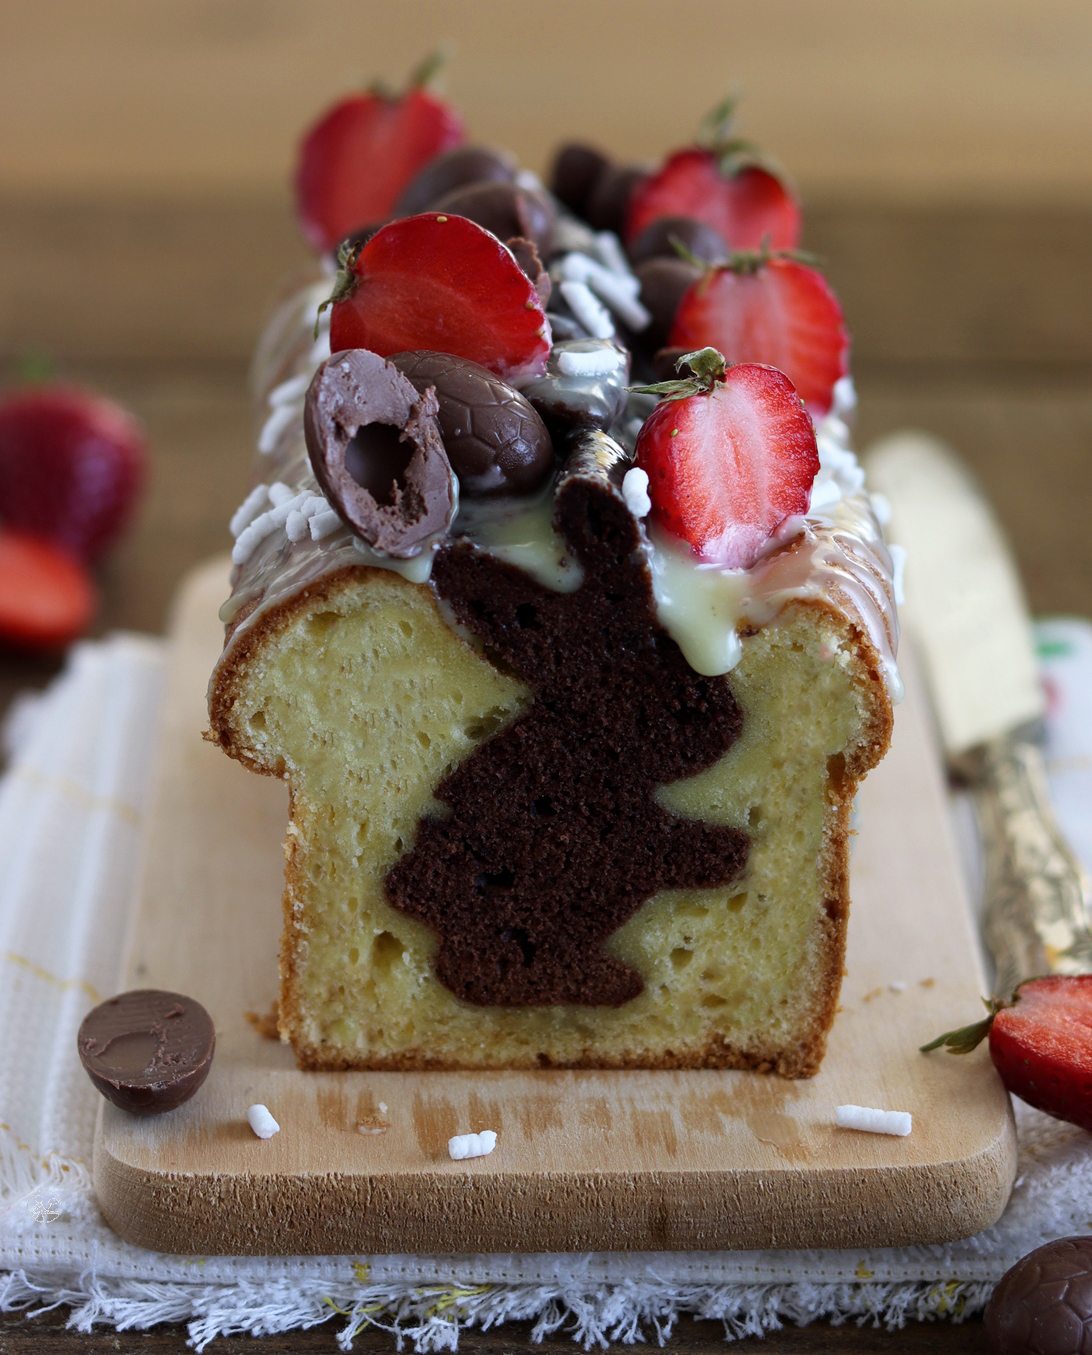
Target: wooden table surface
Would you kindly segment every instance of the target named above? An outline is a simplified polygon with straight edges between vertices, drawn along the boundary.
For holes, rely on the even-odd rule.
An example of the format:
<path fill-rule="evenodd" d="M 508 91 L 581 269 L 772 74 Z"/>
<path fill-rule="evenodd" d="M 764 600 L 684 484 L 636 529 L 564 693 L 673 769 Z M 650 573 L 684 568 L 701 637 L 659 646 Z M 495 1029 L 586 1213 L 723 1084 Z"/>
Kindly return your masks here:
<path fill-rule="evenodd" d="M 807 243 L 824 256 L 854 331 L 861 441 L 909 423 L 949 437 L 978 471 L 1011 533 L 1035 611 L 1092 614 L 1092 270 L 1085 243 L 1092 234 L 1092 208 L 916 207 L 832 199 L 811 209 Z M 130 405 L 146 423 L 153 455 L 151 483 L 136 525 L 102 571 L 103 607 L 95 629 L 161 630 L 176 581 L 191 565 L 228 545 L 225 522 L 247 488 L 252 431 L 245 387 L 246 362 L 272 280 L 301 261 L 302 251 L 281 199 L 232 198 L 172 208 L 77 197 L 47 206 L 32 197 L 0 199 L 0 351 L 11 366 L 26 347 L 50 351 L 63 374 L 92 383 Z M 760 1348 L 768 1352 L 971 1351 L 985 1349 L 981 1322 L 912 1327 L 891 1335 L 868 1328 L 817 1326 L 771 1334 Z M 54 1316 L 30 1322 L 11 1316 L 0 1322 L 0 1354 L 61 1350 L 182 1351 L 185 1329 L 167 1326 L 145 1335 L 67 1334 Z M 332 1349 L 333 1330 L 328 1327 L 283 1338 L 220 1340 L 211 1349 L 264 1352 Z M 0 701 L 22 686 L 44 684 L 59 661 L 0 655 Z M 671 1347 L 697 1353 L 721 1347 L 721 1326 L 683 1320 Z M 527 1347 L 528 1327 L 467 1336 L 462 1349 L 493 1354 Z M 72 239 L 81 243 L 85 283 L 77 297 L 51 263 Z M 362 1350 L 391 1349 L 390 1336 L 372 1332 L 356 1342 Z M 543 1349 L 572 1350 L 559 1338 Z"/>

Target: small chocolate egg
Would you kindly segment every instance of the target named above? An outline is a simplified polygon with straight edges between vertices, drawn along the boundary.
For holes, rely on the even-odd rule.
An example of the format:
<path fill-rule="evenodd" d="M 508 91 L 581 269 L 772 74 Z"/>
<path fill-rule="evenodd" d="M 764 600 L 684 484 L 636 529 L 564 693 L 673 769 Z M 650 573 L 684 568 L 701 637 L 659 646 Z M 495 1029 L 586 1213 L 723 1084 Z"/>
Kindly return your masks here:
<path fill-rule="evenodd" d="M 722 235 L 712 227 L 696 219 L 682 216 L 661 217 L 644 228 L 629 247 L 628 251 L 631 262 L 636 265 L 649 259 L 659 257 L 674 259 L 681 257 L 675 245 L 676 240 L 691 255 L 704 262 L 718 264 L 728 261 L 730 251 Z"/>
<path fill-rule="evenodd" d="M 396 205 L 395 214 L 399 216 L 413 215 L 428 210 L 429 205 L 445 194 L 465 185 L 486 182 L 512 182 L 518 169 L 513 158 L 504 152 L 483 146 L 461 146 L 437 156 L 430 160 L 417 172 L 403 191 Z"/>
<path fill-rule="evenodd" d="M 397 353 L 388 360 L 422 393 L 433 387 L 438 404 L 437 420 L 445 449 L 464 494 L 526 493 L 540 485 L 554 463 L 554 450 L 548 430 L 530 403 L 521 394 L 485 368 L 459 356 L 427 350 Z"/>
<path fill-rule="evenodd" d="M 1092 1349 L 1092 1236 L 1062 1238 L 1039 1247 L 1018 1261 L 1002 1278 L 992 1294 L 983 1319 L 991 1355 L 1082 1355 Z"/>

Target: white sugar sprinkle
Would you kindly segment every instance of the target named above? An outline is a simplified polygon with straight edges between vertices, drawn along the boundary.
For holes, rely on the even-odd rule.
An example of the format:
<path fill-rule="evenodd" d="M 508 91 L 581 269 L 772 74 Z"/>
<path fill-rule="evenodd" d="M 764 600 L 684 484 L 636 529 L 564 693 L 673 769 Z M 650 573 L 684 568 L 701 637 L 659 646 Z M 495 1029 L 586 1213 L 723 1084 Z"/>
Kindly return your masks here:
<path fill-rule="evenodd" d="M 258 451 L 263 454 L 270 454 L 276 447 L 280 436 L 299 416 L 299 409 L 293 404 L 282 404 L 274 407 L 262 428 L 258 441 Z"/>
<path fill-rule="evenodd" d="M 630 267 L 617 235 L 610 231 L 596 232 L 595 241 L 595 252 L 600 262 L 612 272 L 622 275 L 631 275 Z"/>
<path fill-rule="evenodd" d="M 497 1139 L 496 1131 L 486 1130 L 481 1132 L 452 1136 L 448 1142 L 448 1153 L 453 1160 L 461 1160 L 489 1155 L 494 1150 Z"/>
<path fill-rule="evenodd" d="M 891 992 L 898 993 L 904 992 L 907 988 L 907 984 L 906 981 L 899 980 L 888 983 L 888 987 Z"/>
<path fill-rule="evenodd" d="M 266 1140 L 279 1132 L 280 1127 L 266 1106 L 259 1103 L 250 1106 L 247 1111 L 247 1120 L 254 1134 L 261 1139 Z"/>
<path fill-rule="evenodd" d="M 268 394 L 267 401 L 270 407 L 274 407 L 292 404 L 298 401 L 305 395 L 311 380 L 310 372 L 304 372 L 281 383 L 272 389 Z"/>
<path fill-rule="evenodd" d="M 229 529 L 233 537 L 237 537 L 248 526 L 264 511 L 269 502 L 268 487 L 264 484 L 260 484 L 250 491 L 231 519 Z"/>
<path fill-rule="evenodd" d="M 579 324 L 594 337 L 605 339 L 613 337 L 615 332 L 613 323 L 607 310 L 584 283 L 572 281 L 561 281 L 559 290 Z"/>
<path fill-rule="evenodd" d="M 651 510 L 651 500 L 647 492 L 649 480 L 647 473 L 639 467 L 633 467 L 627 471 L 622 483 L 622 495 L 631 513 L 638 519 L 644 518 Z"/>
<path fill-rule="evenodd" d="M 836 1107 L 836 1125 L 842 1128 L 899 1136 L 909 1135 L 912 1127 L 912 1118 L 908 1112 L 898 1111 L 888 1111 L 848 1104 Z"/>
<path fill-rule="evenodd" d="M 625 362 L 625 355 L 617 348 L 612 345 L 606 345 L 595 349 L 558 349 L 558 368 L 565 375 L 594 376 L 608 375 L 622 368 Z"/>
<path fill-rule="evenodd" d="M 343 524 L 338 514 L 332 508 L 313 514 L 309 519 L 309 527 L 311 539 L 315 541 L 321 540 L 337 531 Z"/>
<path fill-rule="evenodd" d="M 310 534 L 309 521 L 301 509 L 294 509 L 288 515 L 285 525 L 285 532 L 289 541 L 298 542 L 307 538 Z"/>

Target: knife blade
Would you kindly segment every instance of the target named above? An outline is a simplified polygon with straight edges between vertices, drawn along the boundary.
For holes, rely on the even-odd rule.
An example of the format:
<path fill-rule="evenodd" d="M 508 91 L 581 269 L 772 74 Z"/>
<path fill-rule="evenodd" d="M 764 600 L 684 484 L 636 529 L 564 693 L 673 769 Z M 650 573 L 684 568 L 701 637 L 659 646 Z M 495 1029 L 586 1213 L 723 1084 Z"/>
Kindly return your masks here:
<path fill-rule="evenodd" d="M 908 552 L 902 620 L 920 656 L 949 770 L 972 789 L 986 862 L 981 927 L 996 966 L 994 994 L 1007 999 L 1020 981 L 1044 973 L 1092 973 L 1092 932 L 1089 925 L 1089 878 L 1063 838 L 1052 813 L 1039 743 L 1044 707 L 1029 616 L 1019 576 L 1001 528 L 977 483 L 952 450 L 926 433 L 906 432 L 889 436 L 871 447 L 864 460 L 870 488 L 884 496 L 892 513 L 885 534 Z"/>

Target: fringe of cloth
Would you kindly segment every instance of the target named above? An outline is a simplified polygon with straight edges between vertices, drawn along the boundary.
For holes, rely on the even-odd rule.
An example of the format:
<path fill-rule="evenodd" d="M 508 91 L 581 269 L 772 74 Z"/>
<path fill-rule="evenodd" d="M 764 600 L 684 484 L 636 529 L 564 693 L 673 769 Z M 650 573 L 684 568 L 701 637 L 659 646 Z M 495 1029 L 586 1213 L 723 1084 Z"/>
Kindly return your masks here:
<path fill-rule="evenodd" d="M 578 1284 L 486 1285 L 464 1288 L 425 1285 L 410 1292 L 393 1283 L 341 1287 L 294 1282 L 279 1286 L 242 1280 L 234 1286 L 166 1284 L 96 1276 L 92 1268 L 76 1278 L 19 1271 L 0 1276 L 0 1312 L 25 1310 L 30 1317 L 65 1305 L 71 1309 L 67 1326 L 85 1333 L 100 1322 L 121 1331 L 146 1329 L 161 1323 L 187 1323 L 189 1343 L 200 1353 L 217 1337 L 241 1334 L 264 1336 L 317 1326 L 339 1314 L 345 1321 L 336 1338 L 341 1351 L 351 1351 L 356 1336 L 369 1325 L 392 1333 L 400 1352 L 408 1341 L 420 1355 L 457 1349 L 460 1331 L 472 1328 L 486 1330 L 510 1321 L 533 1322 L 530 1338 L 535 1344 L 556 1333 L 566 1333 L 586 1350 L 615 1343 L 666 1342 L 681 1315 L 722 1322 L 727 1342 L 825 1318 L 837 1326 L 849 1321 L 895 1331 L 910 1321 L 945 1319 L 957 1322 L 983 1311 L 994 1286 L 983 1282 L 814 1283 L 680 1286 L 642 1279 L 593 1288 Z"/>

